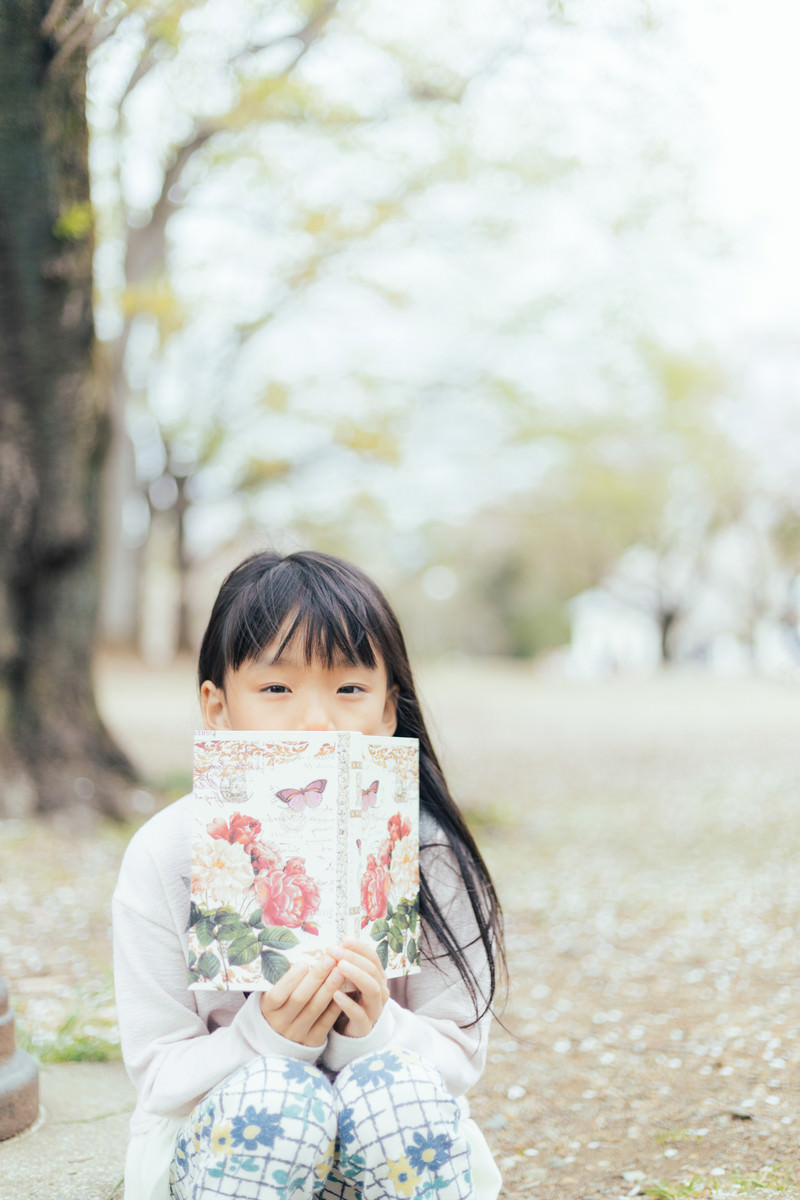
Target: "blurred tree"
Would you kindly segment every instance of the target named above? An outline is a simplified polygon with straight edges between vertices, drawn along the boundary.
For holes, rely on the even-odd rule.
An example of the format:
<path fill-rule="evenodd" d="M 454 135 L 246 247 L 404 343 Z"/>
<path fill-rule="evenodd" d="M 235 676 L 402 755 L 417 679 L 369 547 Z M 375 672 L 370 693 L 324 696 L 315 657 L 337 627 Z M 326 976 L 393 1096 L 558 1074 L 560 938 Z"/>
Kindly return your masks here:
<path fill-rule="evenodd" d="M 97 589 L 97 532 L 99 479 L 108 432 L 108 406 L 89 380 L 93 343 L 92 296 L 92 215 L 89 192 L 87 123 L 85 114 L 86 36 L 93 24 L 94 6 L 71 0 L 6 0 L 0 7 L 0 324 L 0 640 L 0 813 L 11 815 L 86 807 L 119 812 L 123 785 L 132 778 L 131 768 L 107 733 L 96 711 L 91 674 Z"/>
<path fill-rule="evenodd" d="M 309 455 L 264 454 L 254 421 L 261 415 L 265 441 L 274 440 L 275 416 L 286 410 L 286 390 L 266 382 L 257 401 L 249 393 L 247 406 L 230 396 L 232 376 L 254 337 L 319 276 L 325 265 L 355 240 L 366 238 L 393 214 L 394 204 L 372 204 L 350 221 L 341 221 L 336 205 L 319 200 L 309 205 L 293 192 L 282 242 L 282 259 L 273 278 L 252 279 L 254 289 L 212 315 L 217 289 L 200 278 L 226 272 L 217 257 L 200 265 L 205 244 L 198 238 L 189 267 L 198 285 L 188 290 L 170 256 L 170 232 L 181 219 L 226 227 L 234 241 L 245 231 L 255 246 L 277 225 L 270 188 L 292 192 L 288 164 L 272 162 L 262 142 L 269 126 L 302 130 L 333 142 L 365 118 L 350 102 L 334 103 L 321 87 L 299 76 L 300 65 L 321 40 L 337 10 L 337 0 L 285 0 L 280 4 L 191 5 L 184 0 L 156 0 L 130 7 L 113 43 L 103 46 L 96 69 L 104 99 L 98 107 L 95 139 L 103 165 L 96 170 L 105 199 L 99 210 L 108 250 L 117 261 L 112 284 L 100 288 L 101 302 L 113 330 L 107 364 L 113 423 L 112 447 L 106 479 L 103 630 L 109 640 L 137 645 L 140 638 L 141 582 L 154 541 L 166 546 L 179 598 L 176 649 L 188 649 L 186 517 L 207 476 L 211 479 L 209 502 L 235 494 L 244 500 L 303 465 Z M 333 421 L 329 449 L 354 442 L 344 423 Z M 144 141 L 148 187 L 125 166 L 141 152 Z M 151 125 L 153 96 L 170 105 L 157 135 Z M 138 416 L 147 429 L 145 454 L 130 441 Z M 125 510 L 137 496 L 138 527 L 131 538 Z M 241 453 L 230 453 L 240 430 L 244 433 Z M 233 273 L 234 247 L 227 247 L 227 273 Z M 371 441 L 360 453 L 374 454 Z"/>
<path fill-rule="evenodd" d="M 197 29 L 198 10 L 214 11 L 214 3 L 199 6 L 187 0 L 148 0 L 124 7 L 113 45 L 102 48 L 110 56 L 113 74 L 113 120 L 105 113 L 96 132 L 106 151 L 106 202 L 102 210 L 109 245 L 118 248 L 117 325 L 107 362 L 107 380 L 112 402 L 112 439 L 105 486 L 103 626 L 108 639 L 136 645 L 139 635 L 142 559 L 152 525 L 165 526 L 179 592 L 177 647 L 187 648 L 185 522 L 188 479 L 212 459 L 220 444 L 218 419 L 198 420 L 196 397 L 176 416 L 155 427 L 160 443 L 157 470 L 138 475 L 126 419 L 131 404 L 144 381 L 127 359 L 132 340 L 149 339 L 160 357 L 168 353 L 168 343 L 185 325 L 186 311 L 167 271 L 169 221 L 182 206 L 194 161 L 205 157 L 204 173 L 215 159 L 229 160 L 230 142 L 251 123 L 267 120 L 289 92 L 292 72 L 324 30 L 338 0 L 288 2 L 264 24 L 266 7 L 233 5 L 216 16 L 219 40 L 208 47 L 208 28 Z M 149 127 L 158 148 L 148 164 L 149 190 L 126 188 L 124 158 L 129 151 L 128 114 L 153 78 L 165 74 L 172 107 L 158 132 Z M 138 493 L 146 499 L 147 528 L 132 539 L 126 527 L 125 508 Z M 253 64 L 277 51 L 277 63 L 253 69 Z M 239 344 L 247 332 L 234 328 L 234 340 Z"/>
<path fill-rule="evenodd" d="M 644 424 L 619 413 L 572 423 L 528 419 L 526 437 L 551 447 L 550 461 L 538 474 L 535 488 L 522 488 L 501 505 L 490 505 L 468 522 L 430 523 L 417 576 L 424 583 L 431 562 L 448 566 L 458 581 L 458 590 L 432 607 L 428 596 L 417 598 L 416 621 L 422 621 L 420 601 L 430 610 L 428 648 L 445 641 L 469 652 L 531 657 L 569 641 L 569 601 L 583 590 L 603 587 L 629 608 L 645 613 L 659 629 L 663 660 L 671 660 L 676 631 L 693 606 L 709 571 L 708 551 L 714 537 L 737 521 L 748 488 L 737 450 L 720 438 L 712 404 L 725 382 L 713 361 L 681 359 L 648 346 L 652 377 L 659 382 L 662 404 Z"/>
<path fill-rule="evenodd" d="M 154 545 L 171 546 L 175 593 L 192 553 L 243 533 L 324 539 L 352 555 L 392 532 L 428 529 L 433 515 L 456 524 L 481 511 L 520 518 L 516 565 L 490 546 L 492 604 L 510 626 L 494 643 L 523 654 L 563 636 L 563 596 L 599 580 L 630 540 L 658 538 L 681 470 L 665 466 L 671 441 L 667 417 L 683 395 L 709 413 L 691 378 L 698 364 L 715 236 L 696 211 L 693 175 L 700 147 L 695 86 L 668 4 L 607 0 L 603 5 L 498 3 L 432 4 L 396 11 L 369 0 L 338 7 L 315 0 L 259 4 L 141 0 L 95 61 L 95 173 L 102 225 L 99 322 L 112 347 L 116 414 L 134 434 L 138 462 L 127 447 L 128 511 L 119 498 L 106 510 L 134 520 L 115 524 L 107 543 L 116 554 L 134 542 L 152 563 Z M 142 572 L 134 559 L 131 574 L 109 571 L 124 599 L 136 597 Z M 410 555 L 403 569 L 424 572 L 436 555 L 424 547 Z M 650 430 L 666 441 L 654 452 Z M 523 559 L 536 555 L 536 578 Z"/>

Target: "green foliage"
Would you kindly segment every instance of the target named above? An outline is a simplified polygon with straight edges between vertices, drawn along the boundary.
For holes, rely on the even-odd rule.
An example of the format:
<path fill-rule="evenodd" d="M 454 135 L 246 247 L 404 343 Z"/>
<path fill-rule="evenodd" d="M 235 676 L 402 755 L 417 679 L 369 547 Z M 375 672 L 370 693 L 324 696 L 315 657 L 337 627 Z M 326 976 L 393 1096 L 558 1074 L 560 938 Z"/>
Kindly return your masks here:
<path fill-rule="evenodd" d="M 377 944 L 375 949 L 385 970 L 389 960 L 389 951 L 399 955 L 404 954 L 409 964 L 414 965 L 419 962 L 420 952 L 416 937 L 419 907 L 418 896 L 412 902 L 404 898 L 399 901 L 396 908 L 391 903 L 387 903 L 386 918 L 373 921 L 370 927 L 370 936 Z"/>
<path fill-rule="evenodd" d="M 765 1192 L 772 1194 L 796 1194 L 797 1176 L 793 1166 L 781 1164 L 767 1166 L 753 1173 L 745 1173 L 734 1170 L 723 1177 L 714 1176 L 708 1177 L 696 1174 L 681 1182 L 652 1181 L 644 1185 L 645 1194 L 655 1200 L 711 1200 L 723 1190 L 726 1196 L 750 1195 Z"/>
<path fill-rule="evenodd" d="M 264 926 L 261 911 L 257 909 L 245 917 L 230 908 L 222 907 L 212 911 L 205 910 L 193 901 L 190 907 L 189 926 L 193 931 L 200 947 L 214 947 L 214 951 L 208 948 L 198 957 L 190 956 L 189 969 L 190 982 L 214 981 L 231 967 L 248 965 L 260 957 L 262 973 L 265 979 L 274 982 L 283 975 L 290 965 L 287 957 L 281 952 L 298 944 L 299 939 L 292 930 L 284 927 Z"/>
<path fill-rule="evenodd" d="M 271 983 L 277 982 L 286 972 L 289 968 L 290 964 L 288 958 L 284 955 L 272 950 L 264 950 L 261 955 L 261 964 L 262 974 L 267 981 Z"/>
<path fill-rule="evenodd" d="M 42 1039 L 34 1037 L 20 1022 L 16 1031 L 16 1039 L 19 1046 L 30 1054 L 41 1064 L 72 1062 L 100 1062 L 120 1059 L 121 1053 L 119 1043 L 96 1033 L 87 1031 L 87 1015 L 82 1005 L 78 1005 L 50 1038 Z"/>
<path fill-rule="evenodd" d="M 53 227 L 53 235 L 60 240 L 76 242 L 89 237 L 92 232 L 94 219 L 92 205 L 89 201 L 73 204 L 63 209 Z"/>

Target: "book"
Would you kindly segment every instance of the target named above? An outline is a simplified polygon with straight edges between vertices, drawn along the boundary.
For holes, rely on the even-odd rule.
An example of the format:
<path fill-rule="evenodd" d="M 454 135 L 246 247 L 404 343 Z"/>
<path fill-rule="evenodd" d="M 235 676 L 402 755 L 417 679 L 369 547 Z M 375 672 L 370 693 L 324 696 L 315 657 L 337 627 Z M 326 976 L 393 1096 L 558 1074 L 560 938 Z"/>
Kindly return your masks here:
<path fill-rule="evenodd" d="M 323 953 L 348 935 L 371 941 L 389 978 L 419 971 L 419 760 L 417 739 L 370 736 L 355 732 L 244 732 L 221 730 L 195 733 L 193 772 L 191 902 L 188 936 L 190 989 L 263 990 L 273 985 L 296 960 Z"/>

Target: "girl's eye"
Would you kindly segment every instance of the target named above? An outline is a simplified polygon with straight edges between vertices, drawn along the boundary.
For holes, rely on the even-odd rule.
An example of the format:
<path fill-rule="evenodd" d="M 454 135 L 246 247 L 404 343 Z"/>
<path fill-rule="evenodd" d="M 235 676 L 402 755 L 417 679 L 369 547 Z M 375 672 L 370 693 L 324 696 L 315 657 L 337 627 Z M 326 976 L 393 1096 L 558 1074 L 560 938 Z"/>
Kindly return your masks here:
<path fill-rule="evenodd" d="M 341 685 L 338 690 L 341 694 L 357 694 L 363 692 L 364 688 L 360 685 L 356 684 L 349 684 L 347 685 Z"/>
<path fill-rule="evenodd" d="M 289 688 L 281 684 L 270 684 L 261 689 L 262 693 L 277 695 L 287 693 L 289 692 Z"/>

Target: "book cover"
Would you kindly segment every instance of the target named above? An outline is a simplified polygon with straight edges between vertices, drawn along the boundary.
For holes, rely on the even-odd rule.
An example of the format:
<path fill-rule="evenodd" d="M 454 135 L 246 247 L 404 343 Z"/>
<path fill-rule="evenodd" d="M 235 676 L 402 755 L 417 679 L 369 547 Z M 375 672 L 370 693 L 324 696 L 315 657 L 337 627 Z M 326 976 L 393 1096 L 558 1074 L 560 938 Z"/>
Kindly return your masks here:
<path fill-rule="evenodd" d="M 414 738 L 372 737 L 354 732 L 308 732 L 298 733 L 202 731 L 195 734 L 192 833 L 191 904 L 188 938 L 190 988 L 260 990 L 270 987 L 299 958 L 311 956 L 349 936 L 371 939 L 389 978 L 419 970 L 418 743 Z"/>

